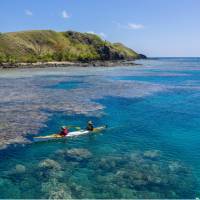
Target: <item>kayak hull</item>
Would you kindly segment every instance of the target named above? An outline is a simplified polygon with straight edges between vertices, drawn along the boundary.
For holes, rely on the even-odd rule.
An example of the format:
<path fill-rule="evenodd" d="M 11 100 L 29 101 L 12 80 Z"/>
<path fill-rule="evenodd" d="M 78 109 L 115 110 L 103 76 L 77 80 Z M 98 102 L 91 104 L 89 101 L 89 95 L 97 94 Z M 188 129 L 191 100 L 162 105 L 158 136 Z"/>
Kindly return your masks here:
<path fill-rule="evenodd" d="M 35 142 L 46 141 L 53 140 L 57 140 L 71 138 L 80 136 L 90 134 L 97 133 L 103 131 L 106 127 L 107 126 L 103 126 L 95 128 L 94 129 L 93 131 L 83 130 L 74 131 L 70 132 L 65 136 L 61 136 L 58 134 L 53 134 L 45 136 L 41 136 L 33 137 L 33 139 Z"/>

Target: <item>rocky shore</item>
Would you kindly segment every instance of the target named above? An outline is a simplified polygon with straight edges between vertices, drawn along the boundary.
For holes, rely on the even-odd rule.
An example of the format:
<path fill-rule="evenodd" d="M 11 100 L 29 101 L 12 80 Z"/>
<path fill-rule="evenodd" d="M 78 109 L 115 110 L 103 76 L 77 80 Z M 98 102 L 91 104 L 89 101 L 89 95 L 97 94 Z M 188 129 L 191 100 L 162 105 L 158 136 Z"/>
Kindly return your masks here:
<path fill-rule="evenodd" d="M 99 61 L 81 62 L 71 62 L 67 61 L 53 62 L 45 62 L 27 63 L 0 63 L 0 69 L 21 68 L 39 68 L 58 67 L 92 67 L 90 66 L 97 67 L 105 67 L 124 66 L 132 66 L 139 65 L 134 62 L 134 60 L 111 60 L 109 61 Z"/>

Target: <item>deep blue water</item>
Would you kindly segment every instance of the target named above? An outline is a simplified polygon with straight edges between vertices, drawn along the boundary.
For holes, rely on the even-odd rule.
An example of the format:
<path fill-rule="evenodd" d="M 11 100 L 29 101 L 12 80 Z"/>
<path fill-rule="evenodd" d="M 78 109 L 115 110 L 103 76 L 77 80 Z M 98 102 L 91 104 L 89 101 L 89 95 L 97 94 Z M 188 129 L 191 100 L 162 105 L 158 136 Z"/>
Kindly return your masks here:
<path fill-rule="evenodd" d="M 131 70 L 131 75 L 117 75 L 107 74 L 106 79 L 116 82 L 125 80 L 153 84 L 159 84 L 166 88 L 165 90 L 145 96 L 136 98 L 131 98 L 108 96 L 95 101 L 104 106 L 104 114 L 99 116 L 71 115 L 61 112 L 53 112 L 47 123 L 47 127 L 40 130 L 40 134 L 44 135 L 58 131 L 60 126 L 71 124 L 81 127 L 85 127 L 88 120 L 93 120 L 95 126 L 108 125 L 107 129 L 101 133 L 89 135 L 63 141 L 55 141 L 13 146 L 0 152 L 0 198 L 46 198 L 51 197 L 64 198 L 68 197 L 77 198 L 195 198 L 200 196 L 200 148 L 199 144 L 200 138 L 200 79 L 199 75 L 200 69 L 200 58 L 161 58 L 156 60 L 138 61 L 144 65 Z M 51 87 L 55 89 L 64 89 L 68 90 L 82 87 L 83 82 L 88 76 L 76 78 L 80 80 L 70 83 L 62 82 Z M 81 155 L 69 155 L 66 151 L 75 148 L 88 150 L 93 156 Z M 61 167 L 56 167 L 54 163 L 49 166 L 38 164 L 48 158 L 56 162 Z M 25 166 L 26 170 L 16 170 L 15 166 L 19 164 Z"/>

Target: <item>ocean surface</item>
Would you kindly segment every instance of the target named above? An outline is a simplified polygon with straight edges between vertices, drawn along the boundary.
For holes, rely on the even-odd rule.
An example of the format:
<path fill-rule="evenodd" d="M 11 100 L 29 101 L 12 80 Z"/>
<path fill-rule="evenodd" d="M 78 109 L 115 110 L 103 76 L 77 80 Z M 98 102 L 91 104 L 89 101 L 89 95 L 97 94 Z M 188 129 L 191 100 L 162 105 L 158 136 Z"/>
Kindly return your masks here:
<path fill-rule="evenodd" d="M 153 59 L 136 61 L 140 65 L 129 67 L 122 66 L 108 68 L 102 67 L 78 68 L 17 69 L 0 71 L 0 138 L 2 150 L 0 150 L 0 198 L 148 198 L 200 198 L 200 58 L 155 58 Z M 36 135 L 46 135 L 58 132 L 62 125 L 72 125 L 84 128 L 88 120 L 92 120 L 96 126 L 107 125 L 107 129 L 101 133 L 91 134 L 71 139 L 43 142 L 34 142 L 32 138 Z"/>

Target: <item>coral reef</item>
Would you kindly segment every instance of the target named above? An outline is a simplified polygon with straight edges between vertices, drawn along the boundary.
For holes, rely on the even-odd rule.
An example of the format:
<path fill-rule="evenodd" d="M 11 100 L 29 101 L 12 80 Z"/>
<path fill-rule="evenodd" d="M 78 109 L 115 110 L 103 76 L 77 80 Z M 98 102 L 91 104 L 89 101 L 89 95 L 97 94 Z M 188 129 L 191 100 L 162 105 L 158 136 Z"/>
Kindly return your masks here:
<path fill-rule="evenodd" d="M 56 179 L 51 179 L 47 182 L 42 183 L 41 190 L 44 193 L 43 198 L 50 199 L 71 199 L 72 197 L 71 198 L 71 193 L 69 189 L 66 184 L 58 182 L 58 180 Z"/>
<path fill-rule="evenodd" d="M 9 179 L 4 178 L 0 178 L 0 198 L 2 198 L 3 197 L 8 199 L 13 198 L 13 199 L 20 198 L 20 189 L 15 186 Z"/>
<path fill-rule="evenodd" d="M 143 154 L 145 158 L 154 159 L 156 159 L 160 157 L 160 151 L 156 150 L 151 150 L 149 151 L 145 151 Z"/>
<path fill-rule="evenodd" d="M 43 177 L 44 181 L 45 179 L 49 179 L 50 177 L 55 178 L 59 178 L 63 176 L 63 172 L 59 163 L 52 159 L 48 159 L 48 158 L 46 159 L 41 161 L 38 165 L 38 177 Z"/>
<path fill-rule="evenodd" d="M 52 170 L 50 169 L 55 170 L 61 170 L 61 168 L 60 164 L 55 161 L 51 159 L 47 159 L 49 158 L 46 159 L 41 161 L 38 166 L 40 169 L 49 170 L 49 169 Z"/>
<path fill-rule="evenodd" d="M 176 160 L 172 161 L 167 160 L 162 156 L 161 152 L 156 150 L 140 151 L 136 151 L 120 155 L 118 154 L 92 156 L 92 153 L 85 149 L 79 148 L 73 148 L 69 149 L 63 149 L 56 151 L 47 158 L 36 163 L 28 169 L 23 166 L 18 164 L 14 169 L 18 171 L 18 179 L 13 178 L 13 174 L 7 174 L 5 178 L 0 178 L 0 197 L 11 197 L 6 195 L 7 189 L 13 188 L 13 191 L 9 191 L 12 197 L 27 198 L 68 199 L 73 198 L 116 198 L 123 199 L 142 198 L 195 198 L 196 190 L 198 186 L 194 177 L 189 168 L 182 163 Z M 77 159 L 80 155 L 81 159 Z M 83 164 L 86 159 L 88 161 Z"/>
<path fill-rule="evenodd" d="M 71 149 L 68 150 L 67 148 L 63 153 L 64 155 L 67 159 L 77 161 L 81 161 L 90 159 L 92 157 L 92 153 L 86 149 L 80 148 L 75 148 Z"/>
<path fill-rule="evenodd" d="M 26 171 L 26 167 L 23 165 L 19 164 L 15 166 L 15 172 L 19 174 L 27 172 Z"/>
<path fill-rule="evenodd" d="M 22 70 L 7 72 L 3 71 L 0 75 L 0 133 L 1 139 L 0 144 L 1 148 L 10 144 L 19 144 L 28 142 L 27 134 L 37 134 L 54 112 L 59 111 L 63 114 L 84 114 L 80 116 L 76 115 L 77 123 L 83 124 L 87 116 L 94 116 L 98 124 L 106 122 L 112 118 L 111 123 L 112 127 L 103 134 L 96 136 L 82 137 L 62 142 L 58 141 L 54 143 L 36 144 L 26 145 L 26 149 L 17 146 L 16 151 L 14 147 L 1 151 L 0 180 L 0 198 L 89 198 L 150 198 L 154 199 L 161 198 L 195 198 L 199 196 L 198 171 L 198 144 L 197 140 L 193 143 L 198 133 L 199 128 L 198 119 L 198 109 L 199 96 L 195 91 L 200 89 L 198 80 L 185 80 L 180 77 L 180 84 L 176 82 L 179 75 L 176 67 L 172 68 L 177 72 L 170 72 L 171 65 L 161 68 L 149 67 L 150 71 L 139 68 L 135 69 L 129 68 L 103 68 L 63 69 L 44 69 L 27 71 Z M 134 119 L 141 122 L 129 132 L 128 128 L 124 129 L 129 122 L 127 116 L 119 115 L 116 111 L 116 116 L 110 111 L 118 105 L 111 105 L 105 118 L 101 117 L 104 111 L 104 105 L 110 105 L 110 101 L 98 100 L 107 97 L 122 97 L 119 102 L 126 106 L 127 98 L 140 98 L 129 103 L 135 105 L 133 112 L 139 117 Z M 160 95 L 148 99 L 142 97 L 171 89 L 178 90 L 178 98 L 169 98 L 168 94 L 164 93 L 164 99 L 168 99 L 160 104 L 157 103 Z M 153 84 L 156 76 L 167 77 L 177 76 L 175 82 Z M 170 128 L 178 126 L 179 130 L 178 135 L 170 134 L 171 129 L 167 129 L 166 121 Z M 142 107 L 138 107 L 138 103 L 151 108 L 138 113 Z M 180 123 L 173 126 L 174 116 L 179 112 L 177 119 Z M 192 89 L 193 95 L 187 91 L 182 97 L 182 89 Z M 144 83 L 142 77 L 155 77 Z M 174 136 L 181 137 L 180 143 L 174 140 Z M 73 82 L 81 82 L 71 87 L 67 85 Z M 139 82 L 134 80 L 134 76 L 141 77 Z M 198 67 L 191 66 L 191 70 L 199 70 Z M 118 120 L 118 116 L 123 127 L 119 127 Z M 124 112 L 119 109 L 119 114 L 129 114 Z M 160 121 L 164 124 L 159 130 L 157 126 L 161 126 Z M 54 124 L 49 126 L 54 132 Z M 119 133 L 124 130 L 123 138 Z M 141 114 L 148 112 L 148 117 Z M 165 113 L 170 120 L 165 120 Z M 194 119 L 194 124 L 187 122 Z M 150 148 L 157 148 L 163 152 L 156 150 Z M 179 149 L 183 154 L 179 156 Z M 193 149 L 188 149 L 194 144 Z M 164 140 L 166 145 L 162 146 Z M 158 111 L 155 105 L 159 107 Z"/>
<path fill-rule="evenodd" d="M 40 129 L 45 126 L 45 123 L 53 112 L 63 112 L 67 114 L 82 114 L 88 116 L 101 116 L 104 106 L 96 102 L 97 99 L 101 99 L 107 96 L 133 98 L 137 98 L 152 94 L 163 90 L 164 86 L 142 82 L 124 80 L 114 81 L 106 78 L 107 71 L 102 70 L 100 74 L 96 76 L 97 71 L 93 71 L 87 76 L 78 76 L 73 74 L 76 71 L 81 74 L 86 72 L 74 69 L 74 71 L 69 73 L 66 78 L 65 72 L 60 72 L 59 76 L 56 76 L 56 71 L 51 71 L 55 76 L 50 76 L 43 74 L 45 71 L 39 71 L 38 74 L 32 75 L 30 71 L 27 77 L 18 78 L 14 73 L 14 78 L 7 75 L 4 78 L 0 79 L 0 97 L 1 95 L 0 104 L 4 106 L 0 106 L 0 136 L 1 134 L 0 148 L 5 148 L 7 145 L 17 143 L 26 143 L 30 141 L 25 137 L 29 134 L 37 134 Z M 81 84 L 74 88 L 58 89 L 60 88 L 54 85 L 62 85 L 63 81 L 65 85 L 75 81 L 81 82 Z M 43 76 L 37 76 L 41 74 Z"/>
<path fill-rule="evenodd" d="M 92 163 L 92 167 L 94 168 L 94 178 L 96 183 L 95 190 L 101 190 L 103 195 L 97 198 L 181 198 L 185 190 L 192 192 L 195 186 L 194 181 L 191 174 L 189 169 L 179 162 L 176 161 L 172 162 L 164 162 L 158 159 L 160 156 L 160 152 L 155 150 L 151 150 L 144 152 L 135 152 L 120 159 L 119 156 L 110 156 L 99 159 Z"/>

